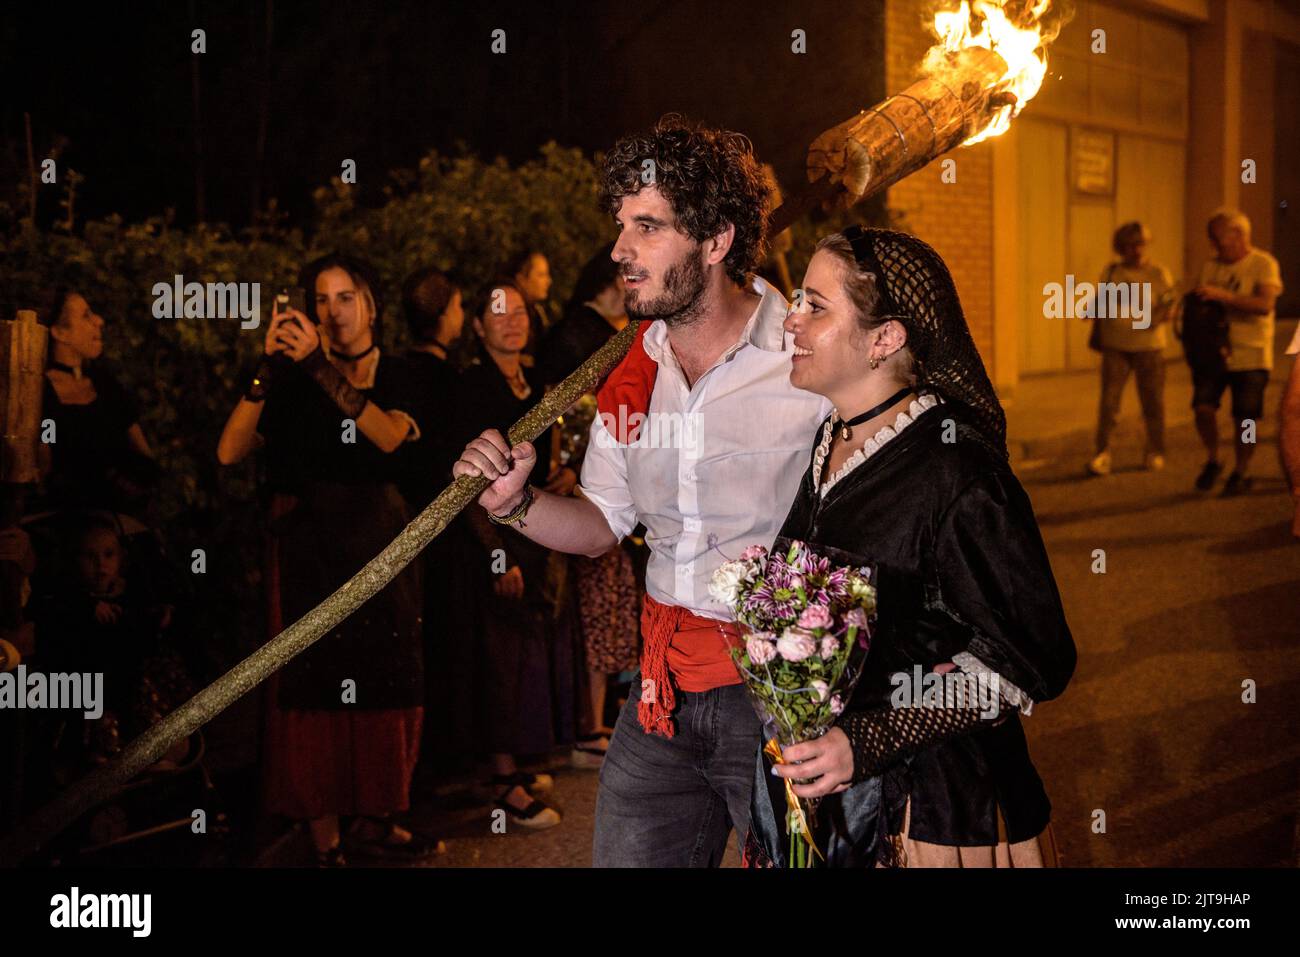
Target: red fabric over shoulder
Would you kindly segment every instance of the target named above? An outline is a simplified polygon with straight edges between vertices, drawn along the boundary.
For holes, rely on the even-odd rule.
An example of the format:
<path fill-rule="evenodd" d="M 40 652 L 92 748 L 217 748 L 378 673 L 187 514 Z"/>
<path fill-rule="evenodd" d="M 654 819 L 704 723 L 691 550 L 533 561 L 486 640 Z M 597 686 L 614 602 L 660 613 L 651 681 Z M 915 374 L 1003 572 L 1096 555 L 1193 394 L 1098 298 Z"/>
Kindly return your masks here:
<path fill-rule="evenodd" d="M 598 412 L 607 428 L 620 444 L 633 442 L 648 410 L 659 366 L 645 352 L 643 340 L 651 322 L 643 321 L 627 354 L 608 376 L 597 392 Z"/>

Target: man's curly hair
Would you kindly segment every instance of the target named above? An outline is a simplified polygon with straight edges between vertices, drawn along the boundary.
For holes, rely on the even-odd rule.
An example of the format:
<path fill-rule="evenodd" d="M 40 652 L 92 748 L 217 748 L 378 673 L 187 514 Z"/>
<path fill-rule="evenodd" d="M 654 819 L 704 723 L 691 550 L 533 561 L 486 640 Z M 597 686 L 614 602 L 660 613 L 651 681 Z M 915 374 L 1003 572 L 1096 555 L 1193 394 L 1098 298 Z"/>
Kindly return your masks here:
<path fill-rule="evenodd" d="M 724 230 L 729 223 L 735 226 L 734 240 L 724 262 L 728 277 L 744 286 L 750 274 L 766 257 L 769 187 L 747 137 L 739 133 L 709 127 L 675 114 L 666 114 L 648 133 L 624 137 L 605 155 L 600 188 L 600 204 L 603 211 L 613 215 L 626 195 L 635 194 L 646 184 L 642 178 L 646 160 L 653 160 L 653 182 L 672 207 L 679 228 L 699 243 Z"/>

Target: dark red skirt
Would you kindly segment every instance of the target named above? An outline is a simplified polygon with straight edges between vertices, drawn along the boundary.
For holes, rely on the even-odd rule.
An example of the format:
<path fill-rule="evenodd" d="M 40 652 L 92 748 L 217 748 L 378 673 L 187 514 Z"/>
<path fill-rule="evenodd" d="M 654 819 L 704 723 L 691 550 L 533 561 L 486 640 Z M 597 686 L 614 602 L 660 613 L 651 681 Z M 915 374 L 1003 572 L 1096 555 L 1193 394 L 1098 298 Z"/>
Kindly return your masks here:
<path fill-rule="evenodd" d="M 332 815 L 380 816 L 408 809 L 409 790 L 420 747 L 423 708 L 352 710 L 314 710 L 281 708 L 278 703 L 278 675 L 273 675 L 266 687 L 264 714 L 263 783 L 266 811 L 301 821 Z M 266 563 L 268 638 L 279 634 L 284 626 L 280 603 L 280 569 L 276 536 L 270 535 Z M 278 494 L 272 504 L 272 518 L 283 512 L 288 502 Z"/>
<path fill-rule="evenodd" d="M 408 809 L 412 775 L 418 758 L 423 708 L 338 711 L 286 709 L 274 706 L 267 708 L 265 766 L 267 811 L 303 821 L 331 815 L 359 815 L 382 816 Z"/>

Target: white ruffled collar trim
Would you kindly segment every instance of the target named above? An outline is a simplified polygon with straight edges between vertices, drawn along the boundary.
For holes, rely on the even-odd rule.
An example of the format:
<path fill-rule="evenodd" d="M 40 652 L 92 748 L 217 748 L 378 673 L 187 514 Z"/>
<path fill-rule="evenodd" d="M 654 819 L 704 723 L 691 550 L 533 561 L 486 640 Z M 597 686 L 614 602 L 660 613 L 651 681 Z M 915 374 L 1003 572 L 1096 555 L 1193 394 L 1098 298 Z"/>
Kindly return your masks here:
<path fill-rule="evenodd" d="M 859 449 L 853 453 L 836 472 L 821 483 L 820 479 L 833 436 L 834 412 L 824 425 L 822 437 L 815 454 L 813 464 L 813 476 L 814 488 L 823 496 L 836 484 L 875 453 L 922 414 L 940 403 L 939 397 L 929 392 L 913 400 L 905 411 L 900 412 L 892 426 L 885 425 Z"/>

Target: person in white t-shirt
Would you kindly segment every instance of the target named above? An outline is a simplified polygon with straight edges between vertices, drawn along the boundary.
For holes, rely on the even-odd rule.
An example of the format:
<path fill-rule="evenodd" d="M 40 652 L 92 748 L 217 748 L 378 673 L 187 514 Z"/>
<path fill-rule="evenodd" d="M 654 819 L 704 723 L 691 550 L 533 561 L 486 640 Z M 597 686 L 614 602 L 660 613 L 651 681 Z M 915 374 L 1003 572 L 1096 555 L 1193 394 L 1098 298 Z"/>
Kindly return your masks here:
<path fill-rule="evenodd" d="M 1209 219 L 1208 233 L 1217 254 L 1203 265 L 1195 292 L 1202 299 L 1223 303 L 1228 320 L 1228 354 L 1223 372 L 1209 374 L 1193 371 L 1193 402 L 1198 430 L 1208 457 L 1196 481 L 1197 489 L 1208 492 L 1223 469 L 1218 460 L 1217 410 L 1224 389 L 1231 389 L 1235 436 L 1235 466 L 1221 493 L 1227 497 L 1247 491 L 1252 483 L 1246 472 L 1255 447 L 1255 429 L 1246 429 L 1251 422 L 1257 425 L 1263 414 L 1263 396 L 1273 364 L 1273 344 L 1276 300 L 1283 288 L 1277 261 L 1271 254 L 1250 245 L 1251 228 L 1249 219 L 1237 210 L 1221 210 Z"/>

